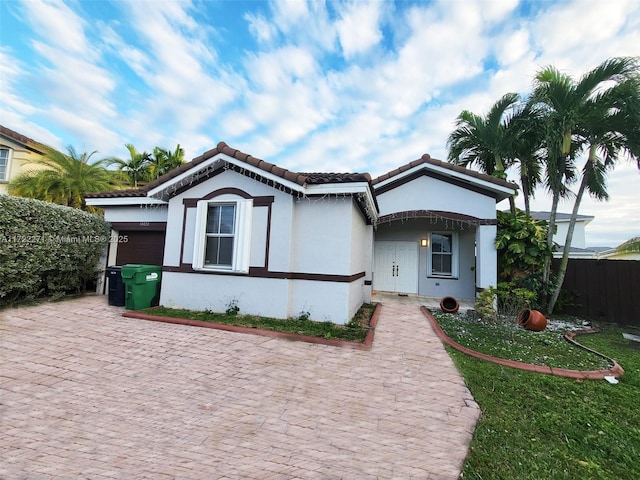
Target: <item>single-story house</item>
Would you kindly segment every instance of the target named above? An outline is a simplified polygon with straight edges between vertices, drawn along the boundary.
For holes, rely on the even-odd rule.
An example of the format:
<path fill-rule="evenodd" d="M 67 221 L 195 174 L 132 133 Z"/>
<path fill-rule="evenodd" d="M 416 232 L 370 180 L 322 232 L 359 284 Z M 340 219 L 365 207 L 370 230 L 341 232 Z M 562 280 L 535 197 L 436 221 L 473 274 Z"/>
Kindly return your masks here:
<path fill-rule="evenodd" d="M 473 299 L 478 292 L 497 283 L 497 257 L 494 244 L 496 232 L 496 204 L 517 192 L 517 185 L 425 156 L 377 178 L 357 173 L 295 173 L 222 144 L 139 189 L 87 194 L 86 204 L 103 208 L 119 242 L 111 245 L 107 263 L 114 266 L 129 263 L 162 264 L 161 306 L 221 311 L 236 303 L 241 312 L 286 319 L 307 311 L 312 319 L 348 323 L 362 303 L 371 301 L 373 290 L 434 297 L 451 296 L 461 299 Z"/>

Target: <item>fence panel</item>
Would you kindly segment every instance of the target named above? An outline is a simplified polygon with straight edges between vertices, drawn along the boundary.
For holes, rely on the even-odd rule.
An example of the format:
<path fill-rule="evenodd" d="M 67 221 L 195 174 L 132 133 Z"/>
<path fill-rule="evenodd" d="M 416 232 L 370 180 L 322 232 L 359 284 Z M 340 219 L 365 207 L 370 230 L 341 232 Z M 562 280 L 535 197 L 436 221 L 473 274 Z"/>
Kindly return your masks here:
<path fill-rule="evenodd" d="M 640 326 L 640 261 L 625 260 L 569 259 L 567 270 L 562 290 L 576 295 L 576 308 L 571 308 L 571 312 L 594 321 L 604 321 L 627 325 Z M 554 267 L 557 271 L 559 260 L 554 258 Z"/>

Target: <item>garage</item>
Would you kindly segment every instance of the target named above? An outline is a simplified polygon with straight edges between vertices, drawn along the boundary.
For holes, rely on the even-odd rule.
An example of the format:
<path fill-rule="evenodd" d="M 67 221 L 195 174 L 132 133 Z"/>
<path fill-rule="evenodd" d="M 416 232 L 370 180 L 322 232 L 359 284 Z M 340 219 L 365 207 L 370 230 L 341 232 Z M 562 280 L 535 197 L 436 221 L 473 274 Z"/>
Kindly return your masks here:
<path fill-rule="evenodd" d="M 112 224 L 112 227 L 116 234 L 118 241 L 115 254 L 115 265 L 136 264 L 162 265 L 164 253 L 166 222 L 149 222 L 145 224 Z"/>

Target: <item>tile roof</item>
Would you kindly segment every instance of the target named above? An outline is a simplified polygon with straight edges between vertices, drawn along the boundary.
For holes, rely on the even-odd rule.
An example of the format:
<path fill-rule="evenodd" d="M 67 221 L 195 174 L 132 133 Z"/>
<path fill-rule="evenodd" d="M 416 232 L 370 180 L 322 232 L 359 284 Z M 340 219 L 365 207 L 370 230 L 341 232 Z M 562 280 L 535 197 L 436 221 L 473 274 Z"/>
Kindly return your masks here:
<path fill-rule="evenodd" d="M 148 191 L 143 187 L 136 189 L 130 189 L 116 190 L 104 192 L 89 193 L 85 194 L 85 198 L 118 198 L 141 197 L 146 197 Z"/>
<path fill-rule="evenodd" d="M 429 164 L 467 175 L 501 186 L 514 189 L 518 188 L 516 184 L 445 162 L 431 158 L 427 153 L 419 159 L 411 162 L 372 180 L 368 173 L 341 173 L 311 172 L 299 173 L 288 170 L 230 147 L 225 142 L 219 142 L 215 148 L 208 151 L 153 181 L 137 189 L 103 192 L 87 194 L 87 198 L 144 197 L 148 192 L 197 167 L 207 160 L 221 153 L 288 181 L 295 183 L 301 186 L 343 183 L 353 183 L 366 182 L 374 185 L 423 164 Z"/>
<path fill-rule="evenodd" d="M 0 135 L 2 135 L 32 148 L 40 153 L 44 153 L 46 147 L 45 145 L 17 132 L 6 127 L 0 124 Z"/>
<path fill-rule="evenodd" d="M 518 189 L 517 184 L 485 174 L 446 162 L 432 158 L 428 154 L 424 154 L 421 158 L 404 165 L 384 174 L 372 180 L 372 185 L 375 185 L 398 175 L 415 167 L 425 164 L 441 167 L 448 170 L 470 176 L 497 185 L 513 189 Z"/>
<path fill-rule="evenodd" d="M 151 190 L 171 180 L 192 169 L 196 168 L 202 163 L 220 153 L 227 155 L 259 169 L 302 186 L 335 183 L 369 182 L 371 178 L 369 174 L 353 173 L 296 173 L 242 152 L 229 146 L 225 142 L 221 142 L 214 148 L 175 169 L 137 189 L 102 192 L 87 194 L 85 198 L 143 197 Z"/>

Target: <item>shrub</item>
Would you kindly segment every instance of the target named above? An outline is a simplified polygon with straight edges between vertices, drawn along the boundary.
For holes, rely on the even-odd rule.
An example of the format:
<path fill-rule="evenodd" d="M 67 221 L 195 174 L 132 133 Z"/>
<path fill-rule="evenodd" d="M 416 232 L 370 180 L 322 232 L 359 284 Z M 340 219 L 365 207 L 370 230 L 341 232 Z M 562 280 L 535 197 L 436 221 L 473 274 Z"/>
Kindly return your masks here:
<path fill-rule="evenodd" d="M 31 199 L 0 195 L 0 307 L 22 300 L 29 301 L 41 296 L 61 296 L 67 293 L 78 293 L 84 291 L 88 283 L 96 278 L 97 261 L 109 242 L 109 226 L 101 217 L 75 209 Z"/>

